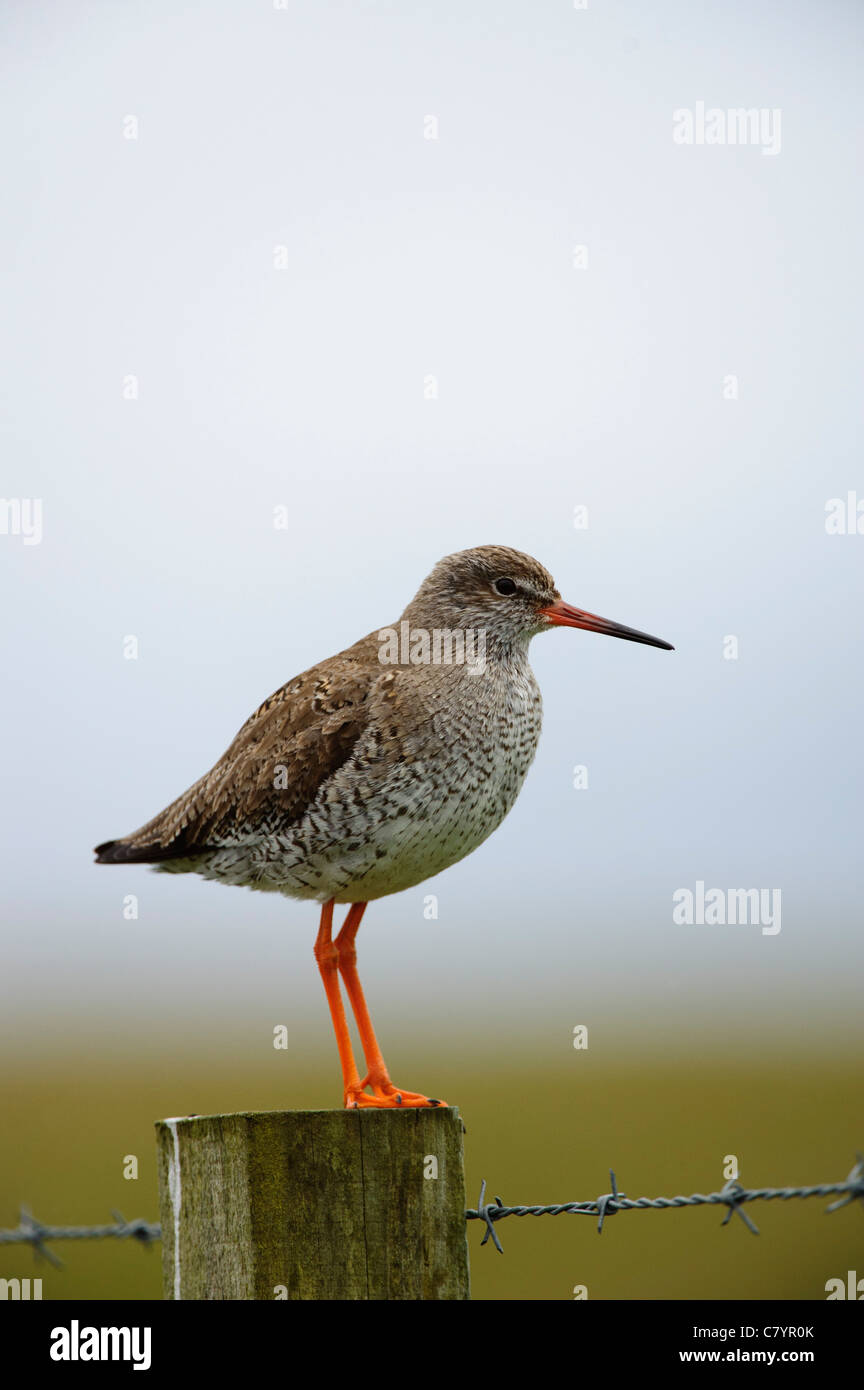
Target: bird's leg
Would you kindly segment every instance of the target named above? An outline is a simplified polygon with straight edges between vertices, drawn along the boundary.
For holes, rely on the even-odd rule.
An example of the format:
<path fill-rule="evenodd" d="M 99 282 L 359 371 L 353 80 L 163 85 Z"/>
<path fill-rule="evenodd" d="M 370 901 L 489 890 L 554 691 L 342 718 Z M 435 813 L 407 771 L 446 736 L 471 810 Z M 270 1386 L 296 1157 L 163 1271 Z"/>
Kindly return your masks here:
<path fill-rule="evenodd" d="M 352 903 L 336 939 L 335 948 L 338 954 L 338 966 L 352 1007 L 369 1073 L 353 1092 L 346 1086 L 346 1107 L 353 1108 L 371 1107 L 382 1108 L 440 1106 L 447 1103 L 397 1087 L 391 1080 L 377 1041 L 357 971 L 355 938 L 366 906 L 365 902 Z M 364 1088 L 371 1085 L 373 1096 L 366 1095 Z"/>
<path fill-rule="evenodd" d="M 322 905 L 320 925 L 314 948 L 314 952 L 327 997 L 341 1062 L 346 1103 L 349 1094 L 354 1094 L 362 1088 L 353 1053 L 345 1012 L 339 987 L 337 946 L 331 939 L 334 903 L 332 899 Z"/>

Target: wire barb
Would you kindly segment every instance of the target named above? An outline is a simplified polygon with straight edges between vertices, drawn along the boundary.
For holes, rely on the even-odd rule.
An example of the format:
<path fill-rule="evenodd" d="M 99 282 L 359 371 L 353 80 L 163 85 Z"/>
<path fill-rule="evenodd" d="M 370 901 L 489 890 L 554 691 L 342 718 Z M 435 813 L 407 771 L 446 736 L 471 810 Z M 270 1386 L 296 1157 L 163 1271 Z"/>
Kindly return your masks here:
<path fill-rule="evenodd" d="M 839 1183 L 780 1188 L 747 1189 L 736 1179 L 729 1180 L 720 1191 L 706 1194 L 696 1193 L 686 1196 L 629 1199 L 618 1188 L 615 1172 L 610 1169 L 611 1192 L 592 1200 L 540 1206 L 504 1206 L 500 1197 L 487 1204 L 485 1199 L 486 1181 L 482 1181 L 478 1208 L 466 1210 L 466 1220 L 482 1220 L 487 1227 L 481 1244 L 485 1245 L 491 1236 L 497 1250 L 504 1252 L 494 1224 L 508 1216 L 578 1214 L 598 1216 L 597 1233 L 601 1233 L 606 1218 L 626 1210 L 660 1210 L 707 1205 L 723 1205 L 727 1210 L 721 1225 L 728 1225 L 734 1213 L 738 1215 L 751 1233 L 758 1236 L 759 1230 L 742 1205 L 759 1200 L 787 1200 L 840 1195 L 841 1199 L 830 1204 L 825 1213 L 831 1213 L 857 1200 L 864 1202 L 864 1157 L 859 1152 L 856 1163 L 845 1180 Z"/>
<path fill-rule="evenodd" d="M 864 1156 L 858 1153 L 856 1163 L 850 1171 L 846 1181 L 849 1187 L 848 1193 L 840 1200 L 829 1205 L 826 1209 L 826 1214 L 831 1213 L 844 1207 L 856 1200 L 862 1200 L 862 1210 L 864 1210 Z"/>
<path fill-rule="evenodd" d="M 597 1229 L 598 1234 L 602 1233 L 603 1225 L 607 1215 L 614 1215 L 620 1209 L 618 1205 L 619 1201 L 615 1172 L 610 1168 L 610 1177 L 612 1189 L 611 1194 L 606 1194 L 598 1198 L 596 1203 L 599 1216 Z"/>
<path fill-rule="evenodd" d="M 503 1208 L 502 1199 L 496 1196 L 493 1204 L 485 1204 L 486 1184 L 485 1180 L 481 1180 L 481 1187 L 477 1215 L 485 1221 L 487 1228 L 480 1245 L 485 1245 L 491 1236 L 494 1244 L 499 1253 L 503 1254 L 503 1248 L 494 1227 L 494 1212 Z M 504 1210 L 505 1216 L 508 1211 Z"/>
<path fill-rule="evenodd" d="M 737 1179 L 730 1179 L 719 1192 L 684 1196 L 630 1199 L 619 1191 L 615 1172 L 610 1169 L 611 1191 L 594 1199 L 559 1204 L 505 1207 L 500 1196 L 487 1203 L 485 1179 L 481 1183 L 477 1208 L 465 1211 L 466 1221 L 479 1220 L 486 1225 L 481 1245 L 491 1240 L 498 1252 L 503 1254 L 503 1248 L 494 1224 L 508 1216 L 577 1214 L 596 1215 L 598 1234 L 608 1217 L 629 1210 L 660 1210 L 708 1205 L 722 1205 L 727 1209 L 721 1225 L 726 1226 L 734 1214 L 738 1215 L 751 1233 L 759 1235 L 758 1228 L 743 1208 L 743 1204 L 759 1200 L 785 1200 L 833 1196 L 840 1197 L 826 1208 L 826 1215 L 858 1201 L 864 1202 L 864 1156 L 858 1152 L 856 1162 L 843 1182 L 802 1187 L 745 1189 Z M 47 1241 L 115 1238 L 126 1239 L 148 1246 L 161 1239 L 161 1225 L 138 1219 L 127 1221 L 119 1211 L 112 1211 L 113 1224 L 98 1226 L 47 1226 L 39 1221 L 22 1205 L 18 1228 L 0 1231 L 0 1245 L 30 1244 L 36 1258 L 42 1257 L 60 1270 L 64 1263 L 48 1248 Z"/>
<path fill-rule="evenodd" d="M 738 1181 L 731 1178 L 724 1186 L 719 1195 L 727 1201 L 728 1209 L 721 1225 L 726 1226 L 734 1213 L 738 1215 L 752 1233 L 758 1235 L 759 1231 L 755 1224 L 739 1203 L 747 1199 L 747 1194 Z"/>
<path fill-rule="evenodd" d="M 28 1244 L 32 1246 L 35 1258 L 43 1257 L 58 1270 L 64 1267 L 63 1261 L 48 1248 L 45 1241 L 116 1238 L 133 1240 L 140 1244 L 147 1246 L 161 1239 L 161 1225 L 138 1219 L 127 1222 L 119 1211 L 111 1211 L 115 1224 L 96 1226 L 48 1226 L 38 1221 L 26 1207 L 22 1206 L 17 1229 L 0 1230 L 0 1245 L 17 1244 Z"/>

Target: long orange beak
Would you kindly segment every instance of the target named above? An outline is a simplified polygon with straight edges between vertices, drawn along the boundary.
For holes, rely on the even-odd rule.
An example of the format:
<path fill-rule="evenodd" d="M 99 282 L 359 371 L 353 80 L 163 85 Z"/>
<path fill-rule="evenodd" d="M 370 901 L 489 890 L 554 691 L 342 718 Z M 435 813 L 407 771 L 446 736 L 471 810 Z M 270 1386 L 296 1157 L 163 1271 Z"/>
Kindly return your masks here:
<path fill-rule="evenodd" d="M 656 637 L 574 607 L 560 599 L 550 606 L 539 610 L 551 623 L 557 626 L 570 626 L 668 650 L 675 650 L 672 645 Z"/>

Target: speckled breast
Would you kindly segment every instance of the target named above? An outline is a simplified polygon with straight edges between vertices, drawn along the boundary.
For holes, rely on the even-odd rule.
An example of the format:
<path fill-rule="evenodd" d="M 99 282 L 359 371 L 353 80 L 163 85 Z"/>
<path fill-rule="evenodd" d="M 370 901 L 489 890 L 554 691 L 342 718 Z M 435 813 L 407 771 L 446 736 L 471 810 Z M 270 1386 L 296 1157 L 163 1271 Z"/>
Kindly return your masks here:
<path fill-rule="evenodd" d="M 341 902 L 366 901 L 410 888 L 465 857 L 492 833 L 514 804 L 536 751 L 542 719 L 541 694 L 526 658 L 488 668 L 482 675 L 423 685 L 423 698 L 411 703 L 412 716 L 400 719 L 398 754 L 387 737 L 386 710 L 366 730 L 349 760 L 328 780 L 299 824 L 270 834 L 255 847 L 225 849 L 198 870 L 207 876 L 298 897 Z"/>

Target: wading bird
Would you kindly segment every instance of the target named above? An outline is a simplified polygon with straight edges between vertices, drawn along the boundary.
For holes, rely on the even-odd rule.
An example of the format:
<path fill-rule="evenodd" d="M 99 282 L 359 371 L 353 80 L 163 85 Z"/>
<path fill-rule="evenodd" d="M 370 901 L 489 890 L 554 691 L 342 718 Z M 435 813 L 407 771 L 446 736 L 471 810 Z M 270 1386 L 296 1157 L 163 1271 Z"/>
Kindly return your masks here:
<path fill-rule="evenodd" d="M 484 546 L 449 555 L 437 564 L 403 613 L 398 628 L 376 631 L 283 685 L 257 709 L 213 768 L 160 814 L 130 835 L 97 846 L 99 864 L 136 863 L 321 903 L 320 927 L 314 949 L 336 1033 L 347 1107 L 433 1106 L 446 1103 L 399 1087 L 391 1080 L 378 1045 L 357 972 L 355 940 L 367 903 L 414 886 L 470 854 L 495 830 L 514 803 L 536 750 L 541 724 L 541 695 L 527 657 L 531 638 L 556 626 L 573 627 L 671 650 L 669 643 L 564 603 L 549 573 L 533 558 L 504 546 Z M 339 984 L 340 974 L 354 1014 L 367 1065 L 362 1080 L 355 1062 Z M 340 932 L 332 938 L 334 904 L 350 905 Z"/>

